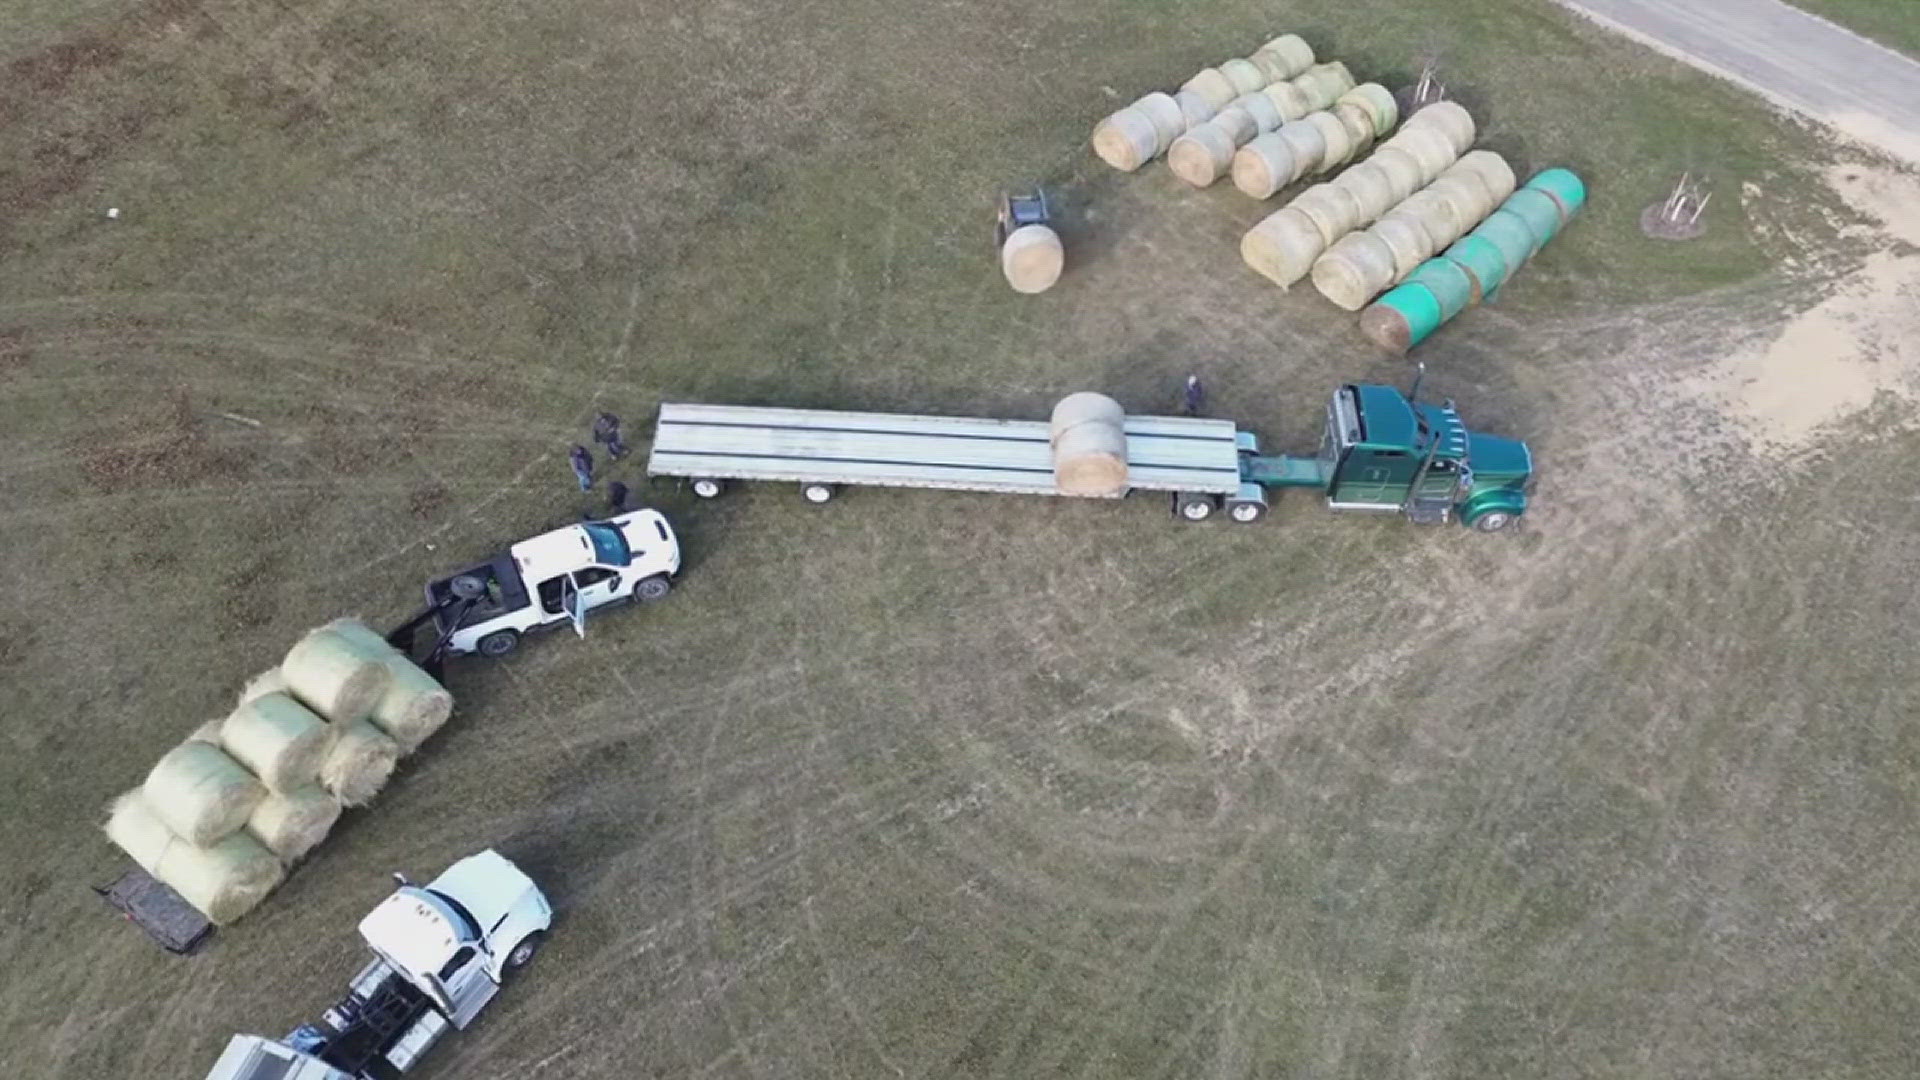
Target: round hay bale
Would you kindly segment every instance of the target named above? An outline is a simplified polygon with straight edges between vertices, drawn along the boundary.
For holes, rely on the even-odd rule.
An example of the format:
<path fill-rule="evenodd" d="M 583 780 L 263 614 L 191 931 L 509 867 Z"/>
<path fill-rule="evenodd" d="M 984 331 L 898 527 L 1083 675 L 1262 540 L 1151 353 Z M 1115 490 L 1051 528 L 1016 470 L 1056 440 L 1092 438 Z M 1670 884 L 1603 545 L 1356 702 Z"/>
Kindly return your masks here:
<path fill-rule="evenodd" d="M 1326 298 L 1345 310 L 1358 312 L 1374 297 L 1392 285 L 1394 273 L 1394 256 L 1383 241 L 1365 231 L 1345 235 L 1314 262 L 1311 273 L 1314 285 Z"/>
<path fill-rule="evenodd" d="M 1399 283 L 1436 252 L 1425 229 L 1416 223 L 1405 218 L 1387 217 L 1374 223 L 1367 231 L 1382 242 L 1392 254 L 1394 262 L 1393 282 Z"/>
<path fill-rule="evenodd" d="M 247 769 L 218 746 L 190 740 L 166 752 L 152 769 L 141 787 L 146 802 L 170 831 L 190 844 L 206 845 L 236 831 L 266 795 L 266 788 Z"/>
<path fill-rule="evenodd" d="M 1255 92 L 1267 85 L 1269 81 L 1259 66 L 1246 59 L 1231 59 L 1219 64 L 1218 69 L 1234 87 L 1237 96 Z"/>
<path fill-rule="evenodd" d="M 1123 428 L 1125 419 L 1124 409 L 1117 401 L 1106 395 L 1095 392 L 1076 392 L 1059 400 L 1052 409 L 1049 422 L 1050 442 L 1056 446 L 1062 435 L 1078 426 L 1091 423 Z"/>
<path fill-rule="evenodd" d="M 1331 182 L 1352 194 L 1360 210 L 1360 223 L 1371 223 L 1397 204 L 1391 180 L 1381 168 L 1370 160 L 1349 167 Z"/>
<path fill-rule="evenodd" d="M 1510 278 L 1535 251 L 1533 233 L 1524 220 L 1508 209 L 1497 209 L 1471 231 L 1468 235 L 1481 237 L 1493 243 L 1502 253 Z"/>
<path fill-rule="evenodd" d="M 1352 156 L 1354 147 L 1346 128 L 1339 118 L 1330 112 L 1323 110 L 1308 115 L 1301 123 L 1312 125 L 1320 133 L 1325 149 L 1315 173 L 1323 173 L 1331 171 L 1346 163 Z"/>
<path fill-rule="evenodd" d="M 1219 110 L 1202 95 L 1192 90 L 1181 90 L 1173 96 L 1183 115 L 1183 132 L 1211 120 Z"/>
<path fill-rule="evenodd" d="M 1236 152 L 1231 164 L 1232 181 L 1241 192 L 1258 199 L 1270 197 L 1297 177 L 1296 163 L 1288 143 L 1275 131 L 1258 136 Z"/>
<path fill-rule="evenodd" d="M 1275 105 L 1284 122 L 1299 120 L 1314 110 L 1311 96 L 1299 86 L 1292 82 L 1280 82 L 1267 87 L 1260 92 Z"/>
<path fill-rule="evenodd" d="M 1342 61 L 1332 61 L 1314 65 L 1308 69 L 1307 75 L 1313 76 L 1320 91 L 1323 101 L 1319 108 L 1327 108 L 1343 94 L 1355 88 L 1356 82 L 1347 66 Z"/>
<path fill-rule="evenodd" d="M 248 681 L 240 691 L 236 704 L 242 704 L 266 694 L 286 692 L 288 688 L 284 677 L 279 668 L 275 667 L 259 674 Z"/>
<path fill-rule="evenodd" d="M 440 683 L 374 631 L 356 620 L 338 620 L 328 626 L 383 658 L 392 678 L 390 687 L 367 719 L 394 739 L 403 756 L 411 753 L 447 721 L 453 708 L 453 697 Z M 1039 225 L 1016 230 L 1015 235 Z"/>
<path fill-rule="evenodd" d="M 1290 70 L 1286 77 L 1291 78 L 1306 71 L 1313 65 L 1315 57 L 1312 48 L 1300 35 L 1288 33 L 1274 38 L 1261 47 L 1261 51 L 1275 53 L 1283 59 Z"/>
<path fill-rule="evenodd" d="M 347 806 L 360 806 L 371 800 L 384 786 L 392 774 L 399 754 L 395 741 L 365 719 L 339 725 L 334 741 L 320 767 L 320 784 Z"/>
<path fill-rule="evenodd" d="M 1418 161 L 1404 149 L 1388 144 L 1380 147 L 1366 160 L 1382 170 L 1388 179 L 1394 193 L 1393 203 L 1401 202 L 1424 185 L 1425 181 L 1422 168 Z"/>
<path fill-rule="evenodd" d="M 1443 250 L 1465 231 L 1466 226 L 1457 203 L 1444 198 L 1430 190 L 1423 190 L 1416 193 L 1390 211 L 1387 217 L 1407 220 L 1419 226 L 1427 235 L 1431 249 L 1437 252 Z"/>
<path fill-rule="evenodd" d="M 183 842 L 169 829 L 147 803 L 141 789 L 136 789 L 120 794 L 111 804 L 105 830 L 109 839 L 150 875 L 155 874 L 169 847 Z"/>
<path fill-rule="evenodd" d="M 1561 210 L 1563 223 L 1579 212 L 1587 198 L 1586 186 L 1577 174 L 1563 167 L 1555 167 L 1540 171 L 1524 185 L 1529 189 L 1543 191 L 1552 197 Z"/>
<path fill-rule="evenodd" d="M 1444 321 L 1438 301 L 1425 286 L 1409 283 L 1396 287 L 1362 311 L 1359 321 L 1360 333 L 1389 353 L 1403 356 L 1411 347 L 1427 337 Z"/>
<path fill-rule="evenodd" d="M 1230 169 L 1232 160 L 1239 143 L 1220 121 L 1230 113 L 1245 116 L 1244 112 L 1229 109 L 1214 120 L 1187 133 L 1176 140 L 1168 155 L 1168 166 L 1176 176 L 1193 186 L 1203 188 L 1209 186 Z"/>
<path fill-rule="evenodd" d="M 1276 130 L 1284 120 L 1275 104 L 1263 93 L 1250 93 L 1235 100 L 1228 108 L 1243 110 L 1255 122 L 1256 135 Z"/>
<path fill-rule="evenodd" d="M 1457 154 L 1452 143 L 1444 133 L 1431 127 L 1417 127 L 1409 125 L 1391 137 L 1384 145 L 1401 149 L 1411 156 L 1419 166 L 1422 184 L 1430 183 L 1457 159 Z"/>
<path fill-rule="evenodd" d="M 308 633 L 290 650 L 280 668 L 290 692 L 308 707 L 333 723 L 343 723 L 365 717 L 388 688 L 390 677 L 379 656 L 337 633 L 323 628 Z"/>
<path fill-rule="evenodd" d="M 224 723 L 224 718 L 204 722 L 188 735 L 186 741 L 196 741 L 216 746 L 220 746 L 220 731 Z"/>
<path fill-rule="evenodd" d="M 1159 153 L 1159 130 L 1149 115 L 1137 108 L 1129 107 L 1115 112 L 1095 127 L 1091 146 L 1098 157 L 1112 167 L 1123 172 L 1134 171 Z"/>
<path fill-rule="evenodd" d="M 1089 422 L 1072 427 L 1060 435 L 1053 447 L 1054 471 L 1058 488 L 1063 494 L 1094 497 L 1116 496 L 1126 491 L 1128 476 L 1125 435 L 1121 425 L 1103 422 Z"/>
<path fill-rule="evenodd" d="M 1407 284 L 1419 284 L 1425 286 L 1439 303 L 1443 322 L 1456 316 L 1468 306 L 1472 291 L 1472 283 L 1466 271 L 1451 260 L 1436 257 L 1422 264 L 1408 279 Z"/>
<path fill-rule="evenodd" d="M 1560 230 L 1565 220 L 1560 203 L 1548 192 L 1528 187 L 1522 187 L 1514 192 L 1499 208 L 1513 214 L 1526 224 L 1533 239 L 1532 251 L 1536 253 Z"/>
<path fill-rule="evenodd" d="M 219 746 L 277 793 L 313 784 L 332 735 L 326 722 L 283 692 L 261 696 L 237 707 L 221 726 Z"/>
<path fill-rule="evenodd" d="M 170 887 L 215 925 L 228 925 L 256 907 L 284 878 L 284 867 L 274 854 L 245 832 L 238 832 L 206 847 L 177 843 L 168 848 L 153 876 Z"/>
<path fill-rule="evenodd" d="M 1466 109 L 1457 102 L 1449 100 L 1439 100 L 1431 103 L 1415 111 L 1408 119 L 1408 126 L 1424 126 L 1440 131 L 1449 139 L 1456 156 L 1464 153 L 1472 146 L 1477 133 L 1475 122 Z"/>
<path fill-rule="evenodd" d="M 1320 170 L 1327 152 L 1327 145 L 1320 128 L 1313 124 L 1302 121 L 1282 125 L 1276 133 L 1286 143 L 1295 163 L 1295 180 Z"/>
<path fill-rule="evenodd" d="M 1064 251 L 1059 237 L 1049 226 L 1030 224 L 1017 229 L 1008 236 L 1002 247 L 1001 260 L 1004 277 L 1014 290 L 1024 294 L 1036 294 L 1045 291 L 1058 281 L 1064 266 Z"/>
<path fill-rule="evenodd" d="M 1427 187 L 1426 192 L 1452 205 L 1457 210 L 1458 224 L 1447 240 L 1448 245 L 1463 235 L 1493 210 L 1493 203 L 1484 185 L 1476 175 L 1468 172 L 1445 174 Z"/>
<path fill-rule="evenodd" d="M 1455 263 L 1467 272 L 1472 287 L 1469 300 L 1470 305 L 1479 303 L 1493 296 L 1507 279 L 1509 272 L 1503 253 L 1489 240 L 1469 234 L 1454 243 L 1443 253 L 1443 257 Z"/>
<path fill-rule="evenodd" d="M 1373 120 L 1375 138 L 1381 138 L 1390 133 L 1399 121 L 1398 105 L 1392 93 L 1378 82 L 1361 83 L 1340 96 L 1335 103 L 1353 103 L 1361 105 Z"/>
<path fill-rule="evenodd" d="M 1130 106 L 1146 115 L 1153 124 L 1156 131 L 1156 154 L 1164 152 L 1174 139 L 1186 130 L 1185 116 L 1179 105 L 1171 95 L 1161 92 L 1154 92 L 1143 96 Z"/>
<path fill-rule="evenodd" d="M 1247 60 L 1260 70 L 1265 81 L 1262 86 L 1292 78 L 1297 73 L 1289 69 L 1286 58 L 1277 52 L 1263 48 L 1250 55 Z"/>
<path fill-rule="evenodd" d="M 1179 89 L 1192 91 L 1201 95 L 1216 111 L 1223 108 L 1242 92 L 1236 89 L 1232 81 L 1217 68 L 1205 68 L 1198 72 L 1183 84 Z"/>
<path fill-rule="evenodd" d="M 247 820 L 245 831 L 287 865 L 298 860 L 320 843 L 337 821 L 342 811 L 340 801 L 318 785 L 309 785 L 286 793 L 271 793 Z"/>
<path fill-rule="evenodd" d="M 1315 184 L 1295 197 L 1289 205 L 1307 216 L 1319 231 L 1324 243 L 1328 246 L 1358 226 L 1360 219 L 1359 205 L 1351 193 L 1330 183 Z"/>
<path fill-rule="evenodd" d="M 1364 106 L 1350 102 L 1343 103 L 1337 102 L 1330 111 L 1342 123 L 1352 147 L 1349 160 L 1357 157 L 1372 146 L 1375 139 L 1371 118 Z"/>
<path fill-rule="evenodd" d="M 1309 273 L 1314 261 L 1326 247 L 1326 241 L 1312 218 L 1290 205 L 1278 211 L 1257 224 L 1243 236 L 1240 247 L 1243 259 L 1249 267 L 1284 289 Z"/>
<path fill-rule="evenodd" d="M 1231 104 L 1219 112 L 1209 123 L 1228 134 L 1236 148 L 1250 140 L 1261 132 L 1254 118 L 1244 109 Z"/>
<path fill-rule="evenodd" d="M 1482 149 L 1466 152 L 1451 166 L 1451 170 L 1470 171 L 1480 179 L 1488 189 L 1493 205 L 1497 205 L 1511 195 L 1516 188 L 1517 178 L 1511 166 L 1496 152 Z"/>

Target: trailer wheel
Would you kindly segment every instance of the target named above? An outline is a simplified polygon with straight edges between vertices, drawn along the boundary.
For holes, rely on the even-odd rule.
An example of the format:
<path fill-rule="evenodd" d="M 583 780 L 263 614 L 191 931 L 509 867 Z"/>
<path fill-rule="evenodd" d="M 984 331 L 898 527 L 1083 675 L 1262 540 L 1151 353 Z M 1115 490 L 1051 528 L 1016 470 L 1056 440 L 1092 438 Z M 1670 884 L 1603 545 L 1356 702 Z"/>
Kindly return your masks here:
<path fill-rule="evenodd" d="M 506 629 L 483 636 L 476 644 L 477 651 L 484 656 L 496 658 L 512 653 L 519 643 L 520 637 L 518 632 L 510 629 Z"/>
<path fill-rule="evenodd" d="M 509 952 L 503 964 L 504 972 L 510 974 L 519 972 L 536 956 L 544 941 L 545 932 L 535 931 L 524 938 Z"/>
<path fill-rule="evenodd" d="M 817 505 L 824 504 L 832 500 L 836 492 L 832 485 L 824 483 L 808 483 L 802 485 L 802 496 L 810 503 Z"/>
<path fill-rule="evenodd" d="M 1229 502 L 1227 509 L 1230 519 L 1237 523 L 1253 523 L 1262 519 L 1268 510 L 1267 506 L 1258 502 L 1247 500 L 1234 500 Z"/>
<path fill-rule="evenodd" d="M 1176 513 L 1184 520 L 1190 522 L 1201 522 L 1211 517 L 1216 507 L 1216 499 L 1209 493 L 1179 493 L 1175 498 Z"/>
<path fill-rule="evenodd" d="M 695 478 L 691 484 L 692 491 L 698 498 L 709 499 L 717 498 L 723 491 L 723 485 L 720 480 L 711 478 Z"/>
<path fill-rule="evenodd" d="M 635 603 L 651 603 L 665 598 L 671 590 L 671 582 L 665 574 L 658 574 L 639 580 L 634 586 L 631 592 L 631 597 Z"/>
<path fill-rule="evenodd" d="M 1493 510 L 1482 514 L 1476 517 L 1469 523 L 1474 530 L 1486 533 L 1498 532 L 1507 528 L 1515 519 L 1515 515 L 1505 511 Z"/>

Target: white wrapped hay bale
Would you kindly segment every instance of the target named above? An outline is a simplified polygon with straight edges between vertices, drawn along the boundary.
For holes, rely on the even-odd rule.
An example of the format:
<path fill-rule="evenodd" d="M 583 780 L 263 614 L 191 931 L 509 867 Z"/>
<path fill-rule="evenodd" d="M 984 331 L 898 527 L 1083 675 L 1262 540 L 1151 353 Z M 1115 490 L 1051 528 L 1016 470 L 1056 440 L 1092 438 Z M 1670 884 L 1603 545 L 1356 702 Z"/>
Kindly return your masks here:
<path fill-rule="evenodd" d="M 1442 251 L 1458 236 L 1461 225 L 1459 209 L 1448 201 L 1426 190 L 1415 193 L 1391 210 L 1383 220 L 1391 219 L 1406 221 L 1420 228 L 1427 239 L 1428 246 L 1432 252 Z"/>
<path fill-rule="evenodd" d="M 168 848 L 154 875 L 216 925 L 228 925 L 256 907 L 284 878 L 284 868 L 276 856 L 243 830 L 204 847 L 179 842 Z"/>
<path fill-rule="evenodd" d="M 1355 81 L 1343 62 L 1335 61 L 1314 65 L 1292 82 L 1308 90 L 1316 110 L 1329 108 L 1341 95 L 1355 88 Z"/>
<path fill-rule="evenodd" d="M 308 632 L 289 652 L 279 668 L 291 693 L 328 721 L 343 723 L 366 717 L 388 688 L 391 678 L 378 654 L 325 627 Z"/>
<path fill-rule="evenodd" d="M 1256 135 L 1276 130 L 1283 122 L 1283 118 L 1271 99 L 1262 93 L 1251 93 L 1238 98 L 1228 107 L 1243 110 L 1255 123 Z"/>
<path fill-rule="evenodd" d="M 1048 225 L 1030 224 L 1013 231 L 1002 245 L 1001 260 L 1003 273 L 1012 289 L 1023 294 L 1035 294 L 1046 291 L 1060 278 L 1064 265 L 1064 248 L 1058 236 Z M 380 710 L 376 709 L 375 720 L 380 721 Z"/>
<path fill-rule="evenodd" d="M 273 792 L 285 792 L 314 783 L 332 735 L 326 722 L 286 693 L 270 693 L 240 704 L 220 728 L 220 747 L 262 781 Z"/>
<path fill-rule="evenodd" d="M 1310 123 L 1297 122 L 1285 124 L 1276 132 L 1286 144 L 1295 162 L 1294 180 L 1321 171 L 1328 149 L 1320 128 Z"/>
<path fill-rule="evenodd" d="M 1293 82 L 1279 82 L 1264 88 L 1260 93 L 1274 104 L 1284 122 L 1299 120 L 1314 110 L 1312 95 Z"/>
<path fill-rule="evenodd" d="M 1395 270 L 1394 254 L 1384 242 L 1366 230 L 1348 234 L 1333 244 L 1312 266 L 1313 284 L 1325 297 L 1343 309 L 1356 312 L 1392 284 Z"/>
<path fill-rule="evenodd" d="M 203 722 L 189 734 L 186 741 L 207 743 L 216 746 L 220 746 L 220 731 L 224 723 L 224 718 Z"/>
<path fill-rule="evenodd" d="M 1196 92 L 1216 110 L 1222 109 L 1241 93 L 1227 76 L 1215 68 L 1204 68 L 1181 85 L 1180 90 Z"/>
<path fill-rule="evenodd" d="M 1098 157 L 1113 168 L 1125 172 L 1135 171 L 1159 153 L 1159 132 L 1151 117 L 1139 109 L 1129 107 L 1116 112 L 1097 124 L 1092 137 L 1092 148 Z"/>
<path fill-rule="evenodd" d="M 1156 133 L 1156 154 L 1164 153 L 1173 140 L 1187 129 L 1185 116 L 1180 106 L 1171 95 L 1161 92 L 1152 92 L 1141 97 L 1131 106 L 1145 114 L 1154 126 Z"/>
<path fill-rule="evenodd" d="M 1236 152 L 1231 164 L 1231 178 L 1237 189 L 1257 199 L 1268 198 L 1293 181 L 1298 175 L 1295 159 L 1287 141 L 1277 132 L 1268 132 L 1258 136 Z"/>
<path fill-rule="evenodd" d="M 1419 166 L 1422 183 L 1430 183 L 1457 159 L 1457 152 L 1445 134 L 1433 127 L 1419 127 L 1408 125 L 1389 139 L 1383 146 L 1397 148 L 1411 156 Z"/>
<path fill-rule="evenodd" d="M 328 628 L 346 636 L 382 659 L 391 677 L 390 687 L 367 717 L 373 724 L 394 739 L 402 755 L 411 753 L 448 721 L 454 704 L 452 696 L 440 683 L 374 631 L 357 620 L 343 619 L 330 624 Z M 1038 226 L 1028 226 L 1016 231 L 1015 235 Z M 1023 265 L 1021 273 L 1032 272 Z"/>
<path fill-rule="evenodd" d="M 391 778 L 400 751 L 394 740 L 367 720 L 357 720 L 337 727 L 335 737 L 320 767 L 320 785 L 347 806 L 360 806 L 371 800 Z"/>
<path fill-rule="evenodd" d="M 288 687 L 284 676 L 277 666 L 256 675 L 245 684 L 239 694 L 237 704 L 242 704 L 270 693 L 288 692 Z"/>
<path fill-rule="evenodd" d="M 1517 178 L 1513 169 L 1498 153 L 1488 150 L 1471 150 L 1460 157 L 1450 169 L 1454 171 L 1469 171 L 1479 178 L 1488 189 L 1492 204 L 1496 207 L 1507 199 L 1516 189 Z"/>
<path fill-rule="evenodd" d="M 1339 118 L 1327 111 L 1321 110 L 1308 115 L 1301 123 L 1312 126 L 1320 134 L 1324 149 L 1320 162 L 1313 171 L 1317 173 L 1329 172 L 1346 163 L 1352 157 L 1355 147 L 1346 127 Z"/>
<path fill-rule="evenodd" d="M 1422 168 L 1418 161 L 1404 149 L 1390 144 L 1383 144 L 1366 161 L 1380 169 L 1387 178 L 1393 190 L 1393 203 L 1402 202 L 1426 183 Z"/>
<path fill-rule="evenodd" d="M 1392 181 L 1379 166 L 1368 160 L 1355 165 L 1341 173 L 1331 182 L 1352 194 L 1361 211 L 1360 224 L 1366 224 L 1376 220 L 1398 202 Z"/>
<path fill-rule="evenodd" d="M 1367 231 L 1386 245 L 1392 255 L 1394 263 L 1394 284 L 1402 281 L 1419 266 L 1437 253 L 1425 229 L 1416 223 L 1403 218 L 1385 217 L 1373 224 Z"/>
<path fill-rule="evenodd" d="M 1349 191 L 1324 182 L 1310 187 L 1294 198 L 1289 205 L 1310 219 L 1319 231 L 1325 244 L 1330 245 L 1360 224 L 1360 211 L 1358 203 Z"/>
<path fill-rule="evenodd" d="M 241 764 L 217 746 L 191 739 L 165 753 L 152 769 L 141 787 L 146 803 L 173 834 L 193 845 L 207 845 L 238 830 L 266 793 L 266 787 Z"/>
<path fill-rule="evenodd" d="M 1123 493 L 1127 484 L 1126 447 L 1124 429 L 1124 412 L 1118 403 L 1105 395 L 1083 392 L 1067 396 L 1057 403 L 1049 420 L 1056 484 L 1064 494 L 1087 496 L 1111 496 Z"/>
<path fill-rule="evenodd" d="M 1246 59 L 1230 59 L 1220 64 L 1218 69 L 1236 91 L 1236 96 L 1252 93 L 1261 89 L 1270 82 L 1259 66 Z"/>
<path fill-rule="evenodd" d="M 1289 69 L 1286 58 L 1278 53 L 1263 48 L 1248 56 L 1247 60 L 1259 70 L 1264 80 L 1263 86 L 1289 79 L 1298 73 Z"/>
<path fill-rule="evenodd" d="M 1248 266 L 1281 287 L 1286 288 L 1308 274 L 1314 261 L 1325 248 L 1326 241 L 1312 219 L 1294 206 L 1287 206 L 1264 219 L 1243 236 L 1240 246 L 1241 256 Z"/>
<path fill-rule="evenodd" d="M 140 788 L 120 794 L 111 804 L 105 830 L 109 839 L 150 875 L 155 875 L 168 848 L 177 843 L 183 843 L 165 824 L 147 803 Z"/>
<path fill-rule="evenodd" d="M 1370 149 L 1376 138 L 1370 115 L 1363 106 L 1350 102 L 1337 102 L 1330 111 L 1342 124 L 1353 148 L 1349 161 Z"/>
<path fill-rule="evenodd" d="M 1297 34 L 1288 33 L 1278 36 L 1260 47 L 1259 52 L 1274 54 L 1289 71 L 1282 78 L 1291 78 L 1303 73 L 1313 65 L 1315 58 L 1313 51 L 1309 44 Z"/>
<path fill-rule="evenodd" d="M 1493 207 L 1490 196 L 1483 182 L 1470 172 L 1462 173 L 1449 172 L 1435 181 L 1424 191 L 1453 208 L 1455 218 L 1450 234 L 1445 239 L 1442 248 L 1458 239 L 1489 213 Z"/>
<path fill-rule="evenodd" d="M 1183 132 L 1210 120 L 1217 114 L 1218 108 L 1210 103 L 1202 94 L 1188 90 L 1182 90 L 1172 96 L 1181 110 L 1183 121 Z"/>
<path fill-rule="evenodd" d="M 1229 106 L 1221 111 L 1214 119 L 1189 131 L 1176 140 L 1168 153 L 1168 167 L 1182 180 L 1196 187 L 1207 187 L 1229 171 L 1234 154 L 1239 147 L 1252 140 L 1258 132 L 1256 122 L 1246 111 L 1235 106 Z"/>
<path fill-rule="evenodd" d="M 1389 134 L 1399 121 L 1398 105 L 1391 92 L 1379 83 L 1370 82 L 1359 84 L 1336 99 L 1336 104 L 1355 104 L 1364 109 L 1372 120 L 1375 138 L 1382 138 Z"/>
<path fill-rule="evenodd" d="M 1426 127 L 1440 132 L 1448 138 L 1456 156 L 1463 154 L 1472 146 L 1477 133 L 1475 122 L 1468 111 L 1458 103 L 1450 100 L 1440 100 L 1427 105 L 1413 112 L 1408 118 L 1407 125 Z"/>
<path fill-rule="evenodd" d="M 246 823 L 245 831 L 287 865 L 297 861 L 321 842 L 339 818 L 343 807 L 336 797 L 315 783 L 283 793 L 271 793 L 255 810 Z"/>

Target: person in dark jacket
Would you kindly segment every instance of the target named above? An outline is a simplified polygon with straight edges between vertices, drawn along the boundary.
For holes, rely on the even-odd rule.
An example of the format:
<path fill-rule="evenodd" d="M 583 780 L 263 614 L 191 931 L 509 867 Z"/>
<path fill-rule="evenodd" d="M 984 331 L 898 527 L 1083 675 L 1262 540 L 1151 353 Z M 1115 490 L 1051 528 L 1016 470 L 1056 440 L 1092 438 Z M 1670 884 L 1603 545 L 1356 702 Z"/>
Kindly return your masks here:
<path fill-rule="evenodd" d="M 625 512 L 628 493 L 628 488 L 626 484 L 617 480 L 609 482 L 608 493 L 608 515 L 617 515 Z"/>
<path fill-rule="evenodd" d="M 569 456 L 570 465 L 582 492 L 589 491 L 593 484 L 593 460 L 589 451 L 583 446 L 575 445 L 571 450 Z"/>
<path fill-rule="evenodd" d="M 609 458 L 618 459 L 625 456 L 627 448 L 621 437 L 619 417 L 607 412 L 601 412 L 595 419 L 592 430 L 594 443 L 606 445 Z"/>
<path fill-rule="evenodd" d="M 1204 409 L 1205 398 L 1204 389 L 1198 376 L 1190 373 L 1185 382 L 1183 396 L 1183 413 L 1188 416 L 1199 416 Z"/>

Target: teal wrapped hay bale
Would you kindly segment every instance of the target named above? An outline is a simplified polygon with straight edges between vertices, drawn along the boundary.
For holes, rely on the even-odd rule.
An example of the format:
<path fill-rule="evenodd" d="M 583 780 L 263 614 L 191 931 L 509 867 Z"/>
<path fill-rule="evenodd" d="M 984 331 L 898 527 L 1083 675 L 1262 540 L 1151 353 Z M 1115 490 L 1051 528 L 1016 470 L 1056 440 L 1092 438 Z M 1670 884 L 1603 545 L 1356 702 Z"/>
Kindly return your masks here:
<path fill-rule="evenodd" d="M 1559 203 L 1549 194 L 1541 190 L 1523 187 L 1512 195 L 1501 205 L 1500 210 L 1513 214 L 1525 223 L 1531 237 L 1531 253 L 1537 253 L 1559 230 L 1564 223 Z"/>
<path fill-rule="evenodd" d="M 1436 257 L 1421 265 L 1408 279 L 1408 283 L 1417 283 L 1426 286 L 1439 303 L 1443 322 L 1454 318 L 1470 304 L 1474 285 L 1465 269 L 1458 264 L 1443 257 Z"/>
<path fill-rule="evenodd" d="M 1504 209 L 1498 209 L 1472 230 L 1469 235 L 1486 239 L 1500 249 L 1511 277 L 1535 250 L 1533 232 L 1519 215 Z"/>
<path fill-rule="evenodd" d="M 1542 191 L 1551 196 L 1561 209 L 1563 223 L 1579 212 L 1586 200 L 1586 189 L 1583 181 L 1573 172 L 1565 168 L 1556 167 L 1542 171 L 1527 182 L 1526 188 Z"/>
<path fill-rule="evenodd" d="M 1359 322 L 1362 334 L 1385 350 L 1396 355 L 1403 355 L 1414 345 L 1425 339 L 1444 321 L 1439 301 L 1425 285 L 1409 282 L 1395 287 L 1363 310 Z"/>
<path fill-rule="evenodd" d="M 1497 245 L 1485 238 L 1469 235 L 1452 244 L 1441 256 L 1458 265 L 1468 273 L 1471 283 L 1470 303 L 1478 303 L 1494 294 L 1508 278 L 1509 270 L 1505 257 Z"/>

